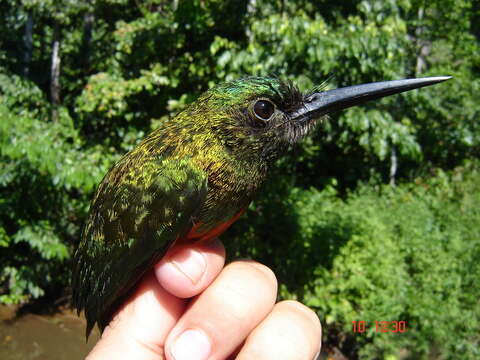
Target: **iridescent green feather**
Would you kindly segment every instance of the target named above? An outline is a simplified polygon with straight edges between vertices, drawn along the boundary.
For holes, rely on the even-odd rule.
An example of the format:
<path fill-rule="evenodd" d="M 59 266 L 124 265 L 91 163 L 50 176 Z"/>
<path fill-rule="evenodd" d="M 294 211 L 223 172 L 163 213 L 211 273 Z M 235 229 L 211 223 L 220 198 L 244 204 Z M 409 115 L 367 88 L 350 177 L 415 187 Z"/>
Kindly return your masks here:
<path fill-rule="evenodd" d="M 87 320 L 87 337 L 97 320 L 102 330 L 108 322 L 117 302 L 128 292 L 156 258 L 164 254 L 169 245 L 190 229 L 195 217 L 205 202 L 207 191 L 207 180 L 204 172 L 187 160 L 176 160 L 153 158 L 144 162 L 144 169 L 139 169 L 128 157 L 116 166 L 121 175 L 114 171 L 109 173 L 103 183 L 92 205 L 92 209 L 83 233 L 83 239 L 76 253 L 73 283 L 74 294 L 73 303 L 78 310 L 84 309 Z"/>

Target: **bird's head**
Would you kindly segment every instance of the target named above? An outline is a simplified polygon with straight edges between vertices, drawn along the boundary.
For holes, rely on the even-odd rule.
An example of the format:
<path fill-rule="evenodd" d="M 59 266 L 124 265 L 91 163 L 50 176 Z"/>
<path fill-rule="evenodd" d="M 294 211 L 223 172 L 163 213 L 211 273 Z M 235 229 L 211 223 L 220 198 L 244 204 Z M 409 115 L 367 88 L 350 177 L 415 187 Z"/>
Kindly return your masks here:
<path fill-rule="evenodd" d="M 202 95 L 187 112 L 187 116 L 202 120 L 196 124 L 204 130 L 216 135 L 227 150 L 242 157 L 249 156 L 261 157 L 263 159 L 273 159 L 285 151 L 289 146 L 298 142 L 327 114 L 379 98 L 445 81 L 449 76 L 388 81 L 358 85 L 328 91 L 303 93 L 292 83 L 283 81 L 275 77 L 249 77 L 219 84 Z"/>

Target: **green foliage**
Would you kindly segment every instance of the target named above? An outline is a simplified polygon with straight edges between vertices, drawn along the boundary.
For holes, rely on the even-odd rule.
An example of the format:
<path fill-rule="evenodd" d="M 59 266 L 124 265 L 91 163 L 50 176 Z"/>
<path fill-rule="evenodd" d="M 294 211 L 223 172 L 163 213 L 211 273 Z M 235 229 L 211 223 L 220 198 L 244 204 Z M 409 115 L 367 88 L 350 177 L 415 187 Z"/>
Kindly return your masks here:
<path fill-rule="evenodd" d="M 45 291 L 63 287 L 69 276 L 65 271 L 73 240 L 78 234 L 82 219 L 86 212 L 90 195 L 115 157 L 100 153 L 98 148 L 84 149 L 66 109 L 62 109 L 59 123 L 47 123 L 49 107 L 41 92 L 34 84 L 22 80 L 15 76 L 8 77 L 1 75 L 0 80 L 1 99 L 0 106 L 0 203 L 0 262 L 2 266 L 0 270 L 0 303 L 18 303 L 44 295 Z"/>
<path fill-rule="evenodd" d="M 274 74 L 295 81 L 303 90 L 336 87 L 365 82 L 417 76 L 454 75 L 454 79 L 441 85 L 411 92 L 339 113 L 324 121 L 316 132 L 276 165 L 270 181 L 244 217 L 223 237 L 233 255 L 254 257 L 273 267 L 282 285 L 282 296 L 299 298 L 317 309 L 325 325 L 327 344 L 337 346 L 351 357 L 432 358 L 478 357 L 478 297 L 479 255 L 478 168 L 467 163 L 480 154 L 480 46 L 480 6 L 473 0 L 412 1 L 408 0 L 232 1 L 97 0 L 89 2 L 20 0 L 0 2 L 0 112 L 0 303 L 20 303 L 61 292 L 67 287 L 69 255 L 76 245 L 93 191 L 109 167 L 151 130 L 192 102 L 199 94 L 220 81 L 242 76 Z M 405 334 L 351 334 L 352 320 L 407 320 L 409 329 Z M 60 107 L 55 118 L 50 100 L 50 70 L 55 33 L 60 41 Z M 397 189 L 384 185 L 395 180 Z"/>
<path fill-rule="evenodd" d="M 446 359 L 478 357 L 478 329 L 480 325 L 480 307 L 478 303 L 480 267 L 478 263 L 480 256 L 480 186 L 478 182 L 480 172 L 479 163 L 468 164 L 448 174 L 441 171 L 434 177 L 427 180 L 422 179 L 394 188 L 387 186 L 374 187 L 363 185 L 344 200 L 339 199 L 333 187 L 328 185 L 323 190 L 294 188 L 276 198 L 271 190 L 256 202 L 248 216 L 234 228 L 236 235 L 226 246 L 231 251 L 258 259 L 275 269 L 282 286 L 281 298 L 297 298 L 318 311 L 323 323 L 326 338 L 348 356 L 354 357 L 357 352 L 363 358 L 409 358 L 413 359 L 437 357 Z M 406 333 L 384 333 L 375 331 L 375 321 L 407 321 Z M 352 321 L 366 321 L 370 326 L 365 334 L 353 334 Z"/>
<path fill-rule="evenodd" d="M 389 188 L 383 189 L 382 196 L 368 188 L 364 188 L 336 208 L 316 202 L 304 211 L 315 211 L 322 214 L 322 222 L 312 220 L 313 234 L 321 233 L 325 225 L 336 227 L 338 232 L 349 232 L 348 238 L 330 267 L 317 267 L 315 280 L 307 286 L 311 289 L 305 297 L 307 304 L 318 308 L 320 313 L 329 314 L 326 319 L 327 324 L 333 324 L 334 334 L 347 333 L 363 346 L 360 355 L 371 358 L 383 358 L 389 356 L 398 356 L 403 350 L 409 358 L 426 358 L 439 355 L 443 358 L 478 358 L 478 335 L 480 308 L 475 295 L 480 291 L 477 279 L 480 275 L 480 268 L 477 261 L 480 256 L 480 214 L 477 204 L 480 199 L 478 181 L 479 169 L 470 167 L 466 169 L 460 168 L 449 176 L 441 172 L 433 179 L 394 189 Z M 407 322 L 408 329 L 406 333 L 374 333 L 374 320 L 403 320 Z M 373 326 L 363 337 L 351 333 L 352 321 L 365 320 Z"/>

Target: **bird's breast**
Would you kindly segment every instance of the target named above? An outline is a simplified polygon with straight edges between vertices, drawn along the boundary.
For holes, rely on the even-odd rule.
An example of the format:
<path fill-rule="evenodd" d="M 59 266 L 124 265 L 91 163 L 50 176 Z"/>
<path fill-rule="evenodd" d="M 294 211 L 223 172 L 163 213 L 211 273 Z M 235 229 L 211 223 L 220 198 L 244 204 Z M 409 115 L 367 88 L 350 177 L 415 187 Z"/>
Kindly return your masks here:
<path fill-rule="evenodd" d="M 204 231 L 201 230 L 203 224 L 200 221 L 194 224 L 191 229 L 185 237 L 181 240 L 198 242 L 199 241 L 207 241 L 217 237 L 221 235 L 225 231 L 244 213 L 245 209 L 242 209 L 230 219 L 224 222 L 219 223 L 212 228 Z"/>

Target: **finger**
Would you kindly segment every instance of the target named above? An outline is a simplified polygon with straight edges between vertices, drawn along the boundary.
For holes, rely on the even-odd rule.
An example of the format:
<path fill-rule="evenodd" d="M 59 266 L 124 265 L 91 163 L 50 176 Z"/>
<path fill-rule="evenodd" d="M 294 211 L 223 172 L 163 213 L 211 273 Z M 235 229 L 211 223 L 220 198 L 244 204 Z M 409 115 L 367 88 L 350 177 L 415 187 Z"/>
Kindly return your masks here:
<path fill-rule="evenodd" d="M 291 301 L 284 301 L 275 305 L 272 311 L 261 324 L 252 331 L 238 355 L 236 359 L 241 360 L 251 360 L 255 359 L 270 360 L 307 360 L 316 359 L 320 350 L 321 342 L 321 326 L 317 315 L 311 310 L 299 302 Z"/>
<path fill-rule="evenodd" d="M 161 287 L 151 270 L 144 278 L 133 295 L 120 309 L 104 332 L 101 338 L 87 358 L 88 360 L 105 359 L 128 359 L 151 360 L 163 359 L 165 339 L 186 308 L 186 301 L 175 297 Z"/>
<path fill-rule="evenodd" d="M 209 243 L 189 245 L 182 245 L 172 248 L 160 262 L 154 267 L 156 276 L 161 286 L 173 295 L 183 298 L 191 297 L 199 294 L 210 284 L 223 268 L 225 260 L 225 249 L 220 240 L 215 239 Z"/>
<path fill-rule="evenodd" d="M 205 291 L 199 295 L 179 321 L 168 337 L 166 343 L 166 358 L 172 360 L 180 360 L 189 359 L 206 360 L 225 359 L 247 336 L 271 310 L 275 302 L 277 289 L 277 284 L 274 274 L 266 267 L 258 263 L 247 261 L 240 261 L 228 265 Z"/>

